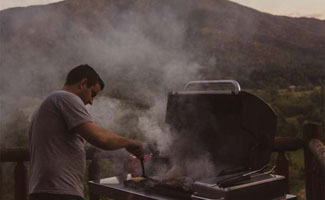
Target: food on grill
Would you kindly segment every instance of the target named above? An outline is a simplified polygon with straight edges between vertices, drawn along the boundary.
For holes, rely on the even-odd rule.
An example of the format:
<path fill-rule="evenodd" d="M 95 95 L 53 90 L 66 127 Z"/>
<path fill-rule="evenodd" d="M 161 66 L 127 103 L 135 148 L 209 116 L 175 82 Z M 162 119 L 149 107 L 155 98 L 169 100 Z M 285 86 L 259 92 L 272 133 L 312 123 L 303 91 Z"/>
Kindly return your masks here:
<path fill-rule="evenodd" d="M 124 186 L 136 189 L 139 189 L 144 188 L 145 184 L 148 180 L 147 178 L 143 177 L 135 177 L 133 178 L 129 179 L 131 180 L 127 180 L 123 182 L 124 184 Z"/>
<path fill-rule="evenodd" d="M 152 192 L 157 194 L 161 194 L 173 197 L 175 197 L 183 199 L 190 199 L 190 197 L 192 193 L 192 188 L 193 180 L 192 180 L 187 177 L 178 177 L 170 179 L 162 180 L 155 179 L 151 178 L 149 178 L 138 177 L 134 180 L 135 179 L 129 179 L 131 180 L 124 181 L 124 186 L 136 189 L 140 189 L 144 190 L 148 192 Z M 139 181 L 135 181 L 136 180 L 140 180 L 140 178 L 143 180 Z"/>
<path fill-rule="evenodd" d="M 131 182 L 140 182 L 146 179 L 145 177 L 134 177 L 129 180 Z"/>
<path fill-rule="evenodd" d="M 191 190 L 191 186 L 193 183 L 194 182 L 190 179 L 186 177 L 180 177 L 169 179 L 164 180 L 160 180 L 152 178 L 146 177 L 135 177 L 128 180 L 124 181 L 124 185 L 128 187 L 140 188 L 151 189 L 155 187 L 164 187 L 174 189 L 182 188 L 180 189 L 184 190 Z"/>

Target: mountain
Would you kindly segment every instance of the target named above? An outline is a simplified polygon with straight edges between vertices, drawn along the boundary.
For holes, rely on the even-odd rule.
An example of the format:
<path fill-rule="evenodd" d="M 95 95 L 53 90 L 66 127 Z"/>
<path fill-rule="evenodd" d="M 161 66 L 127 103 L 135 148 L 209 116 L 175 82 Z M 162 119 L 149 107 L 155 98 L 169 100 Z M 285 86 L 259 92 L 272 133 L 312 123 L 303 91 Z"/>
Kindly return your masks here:
<path fill-rule="evenodd" d="M 58 87 L 57 80 L 63 80 L 67 70 L 76 65 L 83 63 L 88 63 L 99 68 L 105 78 L 115 84 L 107 90 L 110 95 L 121 95 L 119 90 L 130 92 L 140 88 L 148 88 L 148 90 L 158 90 L 162 87 L 169 90 L 192 79 L 237 79 L 247 87 L 255 88 L 268 87 L 285 87 L 289 85 L 320 85 L 324 79 L 323 72 L 325 56 L 325 21 L 311 18 L 294 18 L 270 15 L 226 0 L 68 0 L 46 5 L 7 9 L 0 12 L 0 59 L 0 89 L 8 94 L 24 94 L 35 93 L 41 89 L 44 93 Z M 133 82 L 132 86 L 126 86 L 120 82 Z"/>

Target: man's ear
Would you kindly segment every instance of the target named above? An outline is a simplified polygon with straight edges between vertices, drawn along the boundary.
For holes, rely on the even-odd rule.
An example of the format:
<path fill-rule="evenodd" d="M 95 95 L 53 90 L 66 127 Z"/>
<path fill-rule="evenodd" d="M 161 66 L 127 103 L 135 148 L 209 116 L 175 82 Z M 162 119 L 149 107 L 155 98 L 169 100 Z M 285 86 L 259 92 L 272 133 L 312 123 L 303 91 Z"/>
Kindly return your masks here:
<path fill-rule="evenodd" d="M 81 80 L 79 85 L 80 89 L 88 88 L 87 87 L 87 78 L 82 78 L 82 80 Z"/>

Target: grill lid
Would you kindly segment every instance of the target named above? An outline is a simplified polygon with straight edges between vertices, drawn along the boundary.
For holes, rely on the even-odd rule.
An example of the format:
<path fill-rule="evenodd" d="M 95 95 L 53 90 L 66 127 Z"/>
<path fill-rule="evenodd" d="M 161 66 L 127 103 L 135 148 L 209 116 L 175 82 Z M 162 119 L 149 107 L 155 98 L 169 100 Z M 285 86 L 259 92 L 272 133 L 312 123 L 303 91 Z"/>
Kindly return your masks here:
<path fill-rule="evenodd" d="M 233 84 L 236 89 L 228 91 L 178 91 L 168 93 L 168 99 L 166 117 L 166 122 L 170 124 L 176 131 L 179 136 L 191 140 L 201 146 L 206 150 L 211 153 L 212 158 L 215 163 L 226 163 L 232 166 L 244 166 L 254 169 L 258 169 L 268 163 L 271 154 L 276 128 L 276 123 L 277 117 L 273 110 L 260 98 L 250 93 L 240 90 L 240 85 L 235 81 L 225 80 L 219 81 L 197 81 L 188 83 L 185 87 L 185 89 L 194 84 Z"/>

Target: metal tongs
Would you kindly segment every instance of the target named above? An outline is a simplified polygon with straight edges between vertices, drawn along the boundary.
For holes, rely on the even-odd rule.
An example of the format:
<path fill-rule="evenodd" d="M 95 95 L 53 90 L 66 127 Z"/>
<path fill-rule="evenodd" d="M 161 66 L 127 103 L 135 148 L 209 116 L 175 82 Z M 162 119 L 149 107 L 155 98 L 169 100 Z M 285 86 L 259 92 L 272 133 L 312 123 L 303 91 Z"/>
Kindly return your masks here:
<path fill-rule="evenodd" d="M 237 184 L 238 183 L 245 181 L 250 180 L 252 176 L 262 172 L 261 176 L 262 175 L 264 175 L 273 173 L 276 166 L 273 166 L 269 171 L 265 171 L 268 167 L 268 165 L 266 165 L 261 168 L 257 170 L 252 171 L 247 173 L 235 174 L 237 175 L 232 176 L 219 180 L 215 186 L 226 187 L 232 186 Z M 258 174 L 257 176 L 259 176 Z"/>
<path fill-rule="evenodd" d="M 139 159 L 141 164 L 142 174 L 141 178 L 142 177 L 146 179 L 144 180 L 156 181 L 157 181 L 157 180 L 146 175 L 145 170 L 144 161 L 144 157 Z"/>
<path fill-rule="evenodd" d="M 144 160 L 144 158 L 142 158 L 140 159 L 142 171 L 142 177 L 147 178 L 146 174 L 145 173 Z"/>

